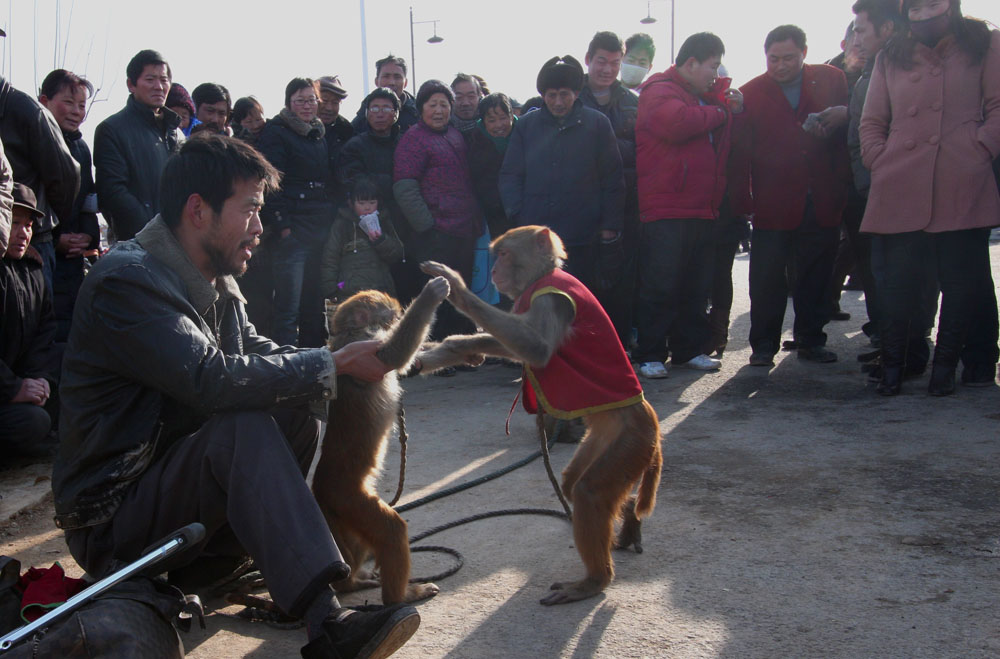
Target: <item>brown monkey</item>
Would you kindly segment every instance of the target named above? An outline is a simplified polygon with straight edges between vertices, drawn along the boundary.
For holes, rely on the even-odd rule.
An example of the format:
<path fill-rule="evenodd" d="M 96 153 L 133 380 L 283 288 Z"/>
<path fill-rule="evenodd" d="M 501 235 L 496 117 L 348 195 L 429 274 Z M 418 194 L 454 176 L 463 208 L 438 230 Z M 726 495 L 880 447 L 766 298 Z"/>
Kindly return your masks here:
<path fill-rule="evenodd" d="M 552 584 L 553 592 L 540 601 L 544 605 L 561 604 L 600 594 L 614 576 L 611 552 L 614 523 L 636 482 L 640 483 L 634 503 L 629 498 L 619 547 L 640 541 L 638 520 L 652 513 L 662 465 L 658 418 L 647 401 L 609 319 L 595 298 L 580 282 L 560 268 L 566 255 L 560 238 L 544 226 L 526 226 L 508 231 L 490 244 L 496 261 L 491 277 L 499 291 L 515 300 L 513 313 L 505 313 L 485 303 L 468 290 L 460 275 L 443 264 L 428 262 L 420 266 L 427 274 L 447 277 L 451 288 L 448 301 L 484 329 L 484 334 L 450 337 L 418 358 L 435 369 L 450 360 L 457 363 L 481 355 L 494 355 L 522 361 L 524 368 L 522 399 L 527 412 L 543 411 L 559 419 L 583 417 L 588 430 L 562 476 L 562 490 L 573 502 L 573 529 L 576 546 L 586 568 L 586 577 L 580 581 Z"/>
<path fill-rule="evenodd" d="M 376 354 L 392 370 L 380 382 L 370 383 L 348 376 L 337 377 L 337 397 L 330 402 L 330 415 L 313 483 L 313 492 L 325 516 L 335 540 L 351 569 L 350 577 L 332 585 L 341 592 L 376 586 L 380 582 L 361 567 L 373 555 L 379 567 L 383 604 L 420 600 L 437 594 L 439 588 L 432 583 L 410 584 L 410 555 L 406 522 L 377 495 L 374 484 L 381 466 L 389 434 L 397 418 L 401 393 L 397 372 L 408 369 L 421 344 L 425 341 L 437 307 L 448 293 L 449 286 L 446 278 L 436 277 L 427 283 L 420 294 L 400 317 L 400 306 L 395 299 L 379 291 L 364 291 L 356 294 L 339 305 L 330 321 L 331 337 L 329 347 L 334 350 L 358 340 L 381 339 L 385 342 Z"/>

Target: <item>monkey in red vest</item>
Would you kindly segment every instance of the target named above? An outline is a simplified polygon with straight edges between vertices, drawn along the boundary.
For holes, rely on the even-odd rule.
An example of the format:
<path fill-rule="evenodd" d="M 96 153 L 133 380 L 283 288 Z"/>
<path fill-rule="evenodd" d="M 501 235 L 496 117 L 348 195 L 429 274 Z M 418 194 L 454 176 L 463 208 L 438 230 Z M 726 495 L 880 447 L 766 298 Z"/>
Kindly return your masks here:
<path fill-rule="evenodd" d="M 573 503 L 573 527 L 576 546 L 586 568 L 586 577 L 580 581 L 555 583 L 542 605 L 564 604 L 597 595 L 612 581 L 614 574 L 611 552 L 615 518 L 623 512 L 625 521 L 617 546 L 626 546 L 637 540 L 639 519 L 649 515 L 654 508 L 662 462 L 658 418 L 646 399 L 611 322 L 597 300 L 577 279 L 560 269 L 567 254 L 559 237 L 545 226 L 525 226 L 508 231 L 490 244 L 496 261 L 491 278 L 499 291 L 514 300 L 513 312 L 504 312 L 484 302 L 470 291 L 457 271 L 431 261 L 420 265 L 426 274 L 445 277 L 450 285 L 449 302 L 485 330 L 482 334 L 449 337 L 420 357 L 426 367 L 438 368 L 445 363 L 471 363 L 489 354 L 519 361 L 524 365 L 523 404 L 528 413 L 544 412 L 562 420 L 583 417 L 588 430 L 562 476 L 562 490 Z M 634 500 L 628 496 L 638 481 L 640 487 Z"/>

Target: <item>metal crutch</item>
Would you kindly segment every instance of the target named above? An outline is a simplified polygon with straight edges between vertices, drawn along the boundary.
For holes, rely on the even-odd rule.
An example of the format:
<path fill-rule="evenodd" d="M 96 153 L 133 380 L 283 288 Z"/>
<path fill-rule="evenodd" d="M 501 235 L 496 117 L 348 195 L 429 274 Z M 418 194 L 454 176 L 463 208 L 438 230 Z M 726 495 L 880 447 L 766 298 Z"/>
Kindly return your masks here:
<path fill-rule="evenodd" d="M 76 610 L 90 599 L 119 583 L 141 572 L 146 568 L 189 546 L 199 543 L 205 537 L 205 528 L 201 523 L 195 522 L 176 531 L 148 552 L 141 558 L 90 586 L 72 597 L 62 605 L 30 623 L 13 631 L 0 639 L 0 653 L 7 651 L 19 642 L 29 637 L 38 630 L 49 626 L 58 619 Z"/>

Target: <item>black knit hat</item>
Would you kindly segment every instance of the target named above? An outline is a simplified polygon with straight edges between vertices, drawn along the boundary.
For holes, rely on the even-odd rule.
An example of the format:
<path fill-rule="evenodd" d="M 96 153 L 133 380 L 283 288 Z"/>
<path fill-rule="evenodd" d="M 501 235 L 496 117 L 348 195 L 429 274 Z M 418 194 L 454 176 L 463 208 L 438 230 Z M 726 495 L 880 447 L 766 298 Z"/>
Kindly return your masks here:
<path fill-rule="evenodd" d="M 422 108 L 424 104 L 430 97 L 436 93 L 444 94 L 448 100 L 450 106 L 454 107 L 454 94 L 452 89 L 439 80 L 430 79 L 424 82 L 420 87 L 416 96 L 415 102 L 419 115 L 422 115 Z"/>
<path fill-rule="evenodd" d="M 583 87 L 584 75 L 583 68 L 579 61 L 569 55 L 561 57 L 554 57 L 546 62 L 542 67 L 537 77 L 536 86 L 539 93 L 544 96 L 547 89 L 554 89 L 568 88 L 578 93 Z"/>

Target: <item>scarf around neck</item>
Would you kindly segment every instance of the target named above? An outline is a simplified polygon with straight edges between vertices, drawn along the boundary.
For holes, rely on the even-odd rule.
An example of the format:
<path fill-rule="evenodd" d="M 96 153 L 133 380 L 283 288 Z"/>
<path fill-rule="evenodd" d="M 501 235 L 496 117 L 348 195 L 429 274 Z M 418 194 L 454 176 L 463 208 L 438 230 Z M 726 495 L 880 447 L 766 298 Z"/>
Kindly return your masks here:
<path fill-rule="evenodd" d="M 322 138 L 325 134 L 325 126 L 319 118 L 315 117 L 308 123 L 301 120 L 287 108 L 282 108 L 279 113 L 279 117 L 292 131 L 301 136 L 306 137 Z"/>

